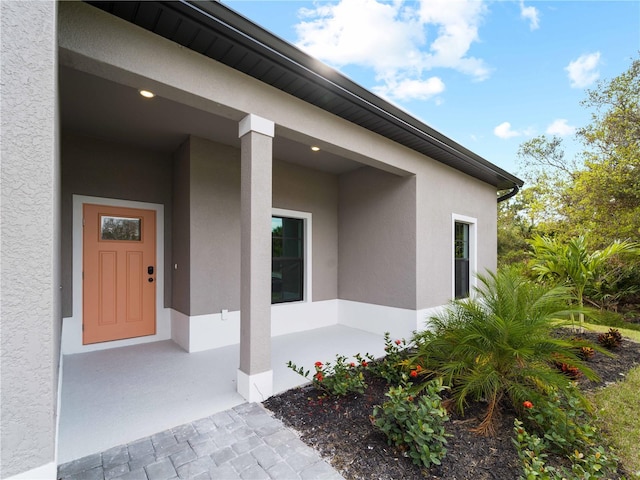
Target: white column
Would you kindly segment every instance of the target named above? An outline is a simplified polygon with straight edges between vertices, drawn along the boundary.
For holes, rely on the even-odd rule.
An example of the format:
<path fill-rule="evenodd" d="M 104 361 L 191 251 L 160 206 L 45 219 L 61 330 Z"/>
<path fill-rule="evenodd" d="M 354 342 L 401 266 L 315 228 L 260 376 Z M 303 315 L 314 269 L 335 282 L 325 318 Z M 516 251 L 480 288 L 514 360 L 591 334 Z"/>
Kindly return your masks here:
<path fill-rule="evenodd" d="M 239 136 L 241 140 L 241 322 L 240 345 L 240 367 L 238 371 L 238 392 L 249 401 L 263 401 L 273 394 L 273 373 L 271 369 L 271 225 L 272 203 L 272 141 L 274 134 L 274 122 L 249 113 L 239 124 Z"/>

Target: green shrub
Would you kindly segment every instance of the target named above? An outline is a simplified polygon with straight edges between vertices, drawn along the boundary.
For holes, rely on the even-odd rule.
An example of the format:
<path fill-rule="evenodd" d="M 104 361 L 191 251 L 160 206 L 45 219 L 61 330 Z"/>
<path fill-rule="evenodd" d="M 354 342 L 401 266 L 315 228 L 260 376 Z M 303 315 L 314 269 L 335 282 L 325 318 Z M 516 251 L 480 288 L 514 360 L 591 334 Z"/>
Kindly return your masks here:
<path fill-rule="evenodd" d="M 369 370 L 372 374 L 385 380 L 390 385 L 399 385 L 403 380 L 403 373 L 405 369 L 404 365 L 407 358 L 407 343 L 405 339 L 397 339 L 392 341 L 389 332 L 385 332 L 384 336 L 385 350 L 385 356 L 380 359 L 376 359 L 367 353 L 366 357 L 370 360 L 369 366 Z"/>
<path fill-rule="evenodd" d="M 555 480 L 568 479 L 581 480 L 585 479 L 608 478 L 617 473 L 618 458 L 610 451 L 606 451 L 604 447 L 598 444 L 599 437 L 597 429 L 591 424 L 585 402 L 577 393 L 575 385 L 562 393 L 553 391 L 548 398 L 539 398 L 535 403 L 527 402 L 529 407 L 526 411 L 526 423 L 530 429 L 534 429 L 538 433 L 529 433 L 522 422 L 516 418 L 514 425 L 514 441 L 522 466 L 525 480 L 538 478 Z M 565 467 L 557 469 L 547 465 L 547 451 L 562 455 L 571 462 L 570 472 Z"/>
<path fill-rule="evenodd" d="M 328 362 L 324 363 L 319 361 L 314 364 L 315 372 L 311 380 L 315 387 L 335 396 L 342 396 L 352 393 L 364 393 L 367 387 L 363 373 L 363 368 L 367 368 L 367 362 L 358 355 L 356 357 L 358 363 L 352 361 L 347 363 L 347 357 L 336 354 L 336 359 L 334 363 Z M 310 371 L 296 365 L 289 361 L 286 366 L 308 379 Z"/>
<path fill-rule="evenodd" d="M 477 290 L 477 299 L 455 300 L 443 314 L 431 319 L 431 329 L 416 335 L 413 340 L 416 346 L 416 354 L 411 359 L 412 363 L 422 365 L 424 373 L 443 378 L 444 384 L 451 387 L 451 397 L 461 414 L 468 400 L 487 400 L 488 406 L 484 419 L 476 431 L 490 435 L 493 431 L 493 418 L 503 399 L 508 400 L 516 411 L 522 411 L 522 402 L 537 397 L 540 393 L 555 387 L 566 387 L 571 380 L 553 366 L 558 358 L 576 368 L 590 379 L 596 377 L 579 356 L 574 344 L 569 339 L 556 337 L 551 333 L 568 318 L 566 307 L 571 293 L 564 287 L 549 288 L 529 280 L 514 270 L 508 269 L 484 276 L 479 275 L 480 286 Z"/>
<path fill-rule="evenodd" d="M 372 419 L 375 426 L 381 430 L 387 437 L 389 444 L 405 449 L 414 463 L 428 468 L 434 464 L 439 466 L 446 453 L 446 435 L 443 423 L 449 420 L 446 411 L 442 406 L 440 394 L 445 388 L 438 378 L 427 383 L 422 390 L 422 394 L 415 398 L 411 395 L 409 388 L 411 384 L 405 386 L 391 387 L 386 395 L 390 399 L 381 406 L 376 406 L 373 411 Z"/>

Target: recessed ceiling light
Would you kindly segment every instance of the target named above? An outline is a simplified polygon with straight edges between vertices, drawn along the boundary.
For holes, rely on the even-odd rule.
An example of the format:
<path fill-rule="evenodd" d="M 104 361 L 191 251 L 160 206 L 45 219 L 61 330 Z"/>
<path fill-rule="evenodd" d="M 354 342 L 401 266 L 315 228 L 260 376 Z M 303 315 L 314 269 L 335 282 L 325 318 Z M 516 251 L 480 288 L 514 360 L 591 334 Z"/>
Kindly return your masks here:
<path fill-rule="evenodd" d="M 155 97 L 155 94 L 152 92 L 148 90 L 144 90 L 143 89 L 139 90 L 140 95 L 146 98 L 151 98 Z"/>
<path fill-rule="evenodd" d="M 316 152 L 320 150 L 320 147 L 316 146 L 311 146 L 311 150 L 315 152 Z"/>

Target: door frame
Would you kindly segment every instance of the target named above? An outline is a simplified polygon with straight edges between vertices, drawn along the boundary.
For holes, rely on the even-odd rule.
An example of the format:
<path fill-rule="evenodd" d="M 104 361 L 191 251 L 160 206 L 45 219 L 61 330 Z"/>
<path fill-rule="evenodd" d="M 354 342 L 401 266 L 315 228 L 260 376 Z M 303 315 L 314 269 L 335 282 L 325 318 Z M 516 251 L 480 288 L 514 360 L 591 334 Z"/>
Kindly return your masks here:
<path fill-rule="evenodd" d="M 144 202 L 80 195 L 73 194 L 72 246 L 72 284 L 73 306 L 72 317 L 63 319 L 62 348 L 64 354 L 101 350 L 157 341 L 171 339 L 171 329 L 170 310 L 164 307 L 165 267 L 164 255 L 165 251 L 164 230 L 164 205 Z M 83 314 L 82 308 L 83 296 L 82 268 L 83 260 L 83 236 L 82 221 L 84 204 L 93 204 L 153 210 L 156 214 L 156 335 L 145 336 L 86 345 L 82 345 L 82 336 Z"/>

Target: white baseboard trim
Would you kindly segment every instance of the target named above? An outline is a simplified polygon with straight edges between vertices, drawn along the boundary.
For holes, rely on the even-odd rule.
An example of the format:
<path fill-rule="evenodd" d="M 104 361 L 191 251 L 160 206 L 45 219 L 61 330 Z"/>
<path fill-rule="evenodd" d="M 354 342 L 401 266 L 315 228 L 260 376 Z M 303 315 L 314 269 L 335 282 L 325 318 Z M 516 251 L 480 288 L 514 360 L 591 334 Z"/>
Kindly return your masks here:
<path fill-rule="evenodd" d="M 433 307 L 417 311 L 417 326 L 416 331 L 422 331 L 427 330 L 431 327 L 429 325 L 431 317 L 439 315 L 446 309 L 447 305 L 440 305 L 442 306 Z"/>
<path fill-rule="evenodd" d="M 416 310 L 398 308 L 344 300 L 340 300 L 339 309 L 339 323 L 346 326 L 363 330 L 380 335 L 389 332 L 392 338 L 405 338 L 409 339 L 412 333 L 416 328 Z"/>
<path fill-rule="evenodd" d="M 340 300 L 331 300 L 312 302 L 304 302 L 273 305 L 271 309 L 271 332 L 272 336 L 276 336 L 305 331 L 326 327 L 338 324 L 338 307 Z"/>
<path fill-rule="evenodd" d="M 237 392 L 241 395 L 249 402 L 262 402 L 273 395 L 273 371 L 271 370 L 252 375 L 249 375 L 238 368 L 237 383 Z"/>
<path fill-rule="evenodd" d="M 417 310 L 406 309 L 344 300 L 339 300 L 339 324 L 381 335 L 388 331 L 392 338 L 403 338 L 410 339 L 414 331 L 424 331 L 427 327 L 427 319 L 442 310 L 443 306 Z"/>
<path fill-rule="evenodd" d="M 164 307 L 161 311 L 157 312 L 156 319 L 156 334 L 147 336 L 85 345 L 82 344 L 82 323 L 80 318 L 70 317 L 63 318 L 61 341 L 61 350 L 63 355 L 81 353 L 121 347 L 171 339 L 171 320 L 170 309 Z"/>
<path fill-rule="evenodd" d="M 189 353 L 202 351 L 236 344 L 240 342 L 240 311 L 213 314 L 189 316 L 172 309 L 171 314 L 171 339 Z"/>
<path fill-rule="evenodd" d="M 175 310 L 171 310 L 171 339 L 189 353 L 196 352 L 238 344 L 240 340 L 240 311 L 227 311 L 224 315 L 220 313 L 193 316 L 189 316 Z M 338 324 L 338 300 L 327 301 L 294 303 L 273 305 L 271 309 L 271 336 L 276 336 L 315 329 Z"/>
<path fill-rule="evenodd" d="M 55 480 L 57 477 L 57 466 L 56 462 L 51 462 L 36 468 L 20 473 L 10 477 L 6 478 L 6 480 Z"/>

